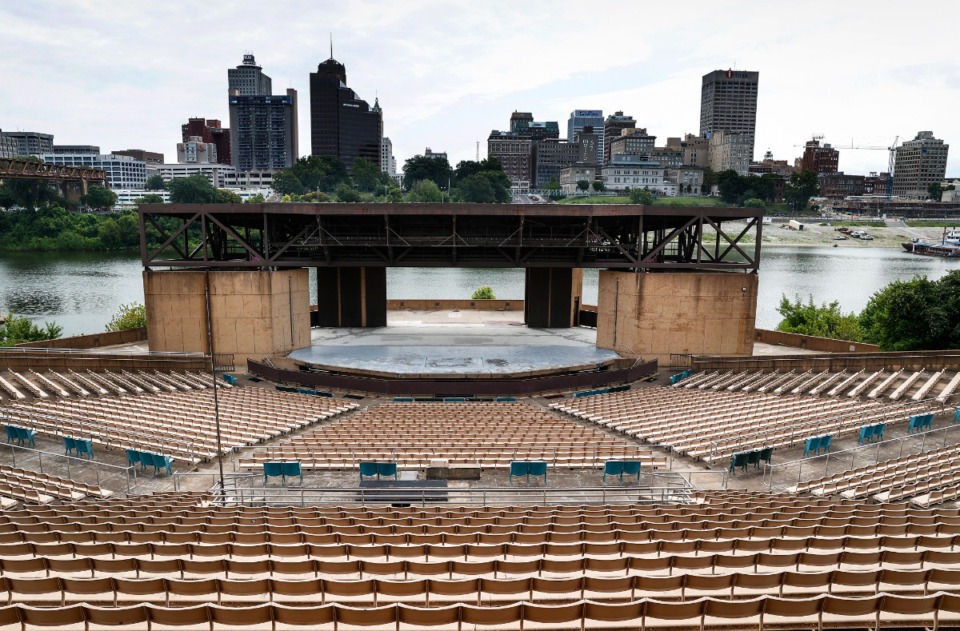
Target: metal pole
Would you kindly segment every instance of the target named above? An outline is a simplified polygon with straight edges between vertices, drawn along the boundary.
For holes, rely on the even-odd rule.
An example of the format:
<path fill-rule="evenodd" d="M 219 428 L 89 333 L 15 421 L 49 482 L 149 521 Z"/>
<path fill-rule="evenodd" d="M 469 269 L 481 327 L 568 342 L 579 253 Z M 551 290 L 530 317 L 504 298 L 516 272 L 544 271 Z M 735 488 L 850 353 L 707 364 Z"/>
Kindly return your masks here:
<path fill-rule="evenodd" d="M 225 493 L 225 481 L 223 463 L 223 454 L 218 395 L 218 384 L 216 372 L 215 345 L 213 332 L 209 270 L 204 272 L 205 288 L 205 301 L 209 350 L 210 354 L 210 365 L 213 390 L 218 468 L 220 490 Z"/>

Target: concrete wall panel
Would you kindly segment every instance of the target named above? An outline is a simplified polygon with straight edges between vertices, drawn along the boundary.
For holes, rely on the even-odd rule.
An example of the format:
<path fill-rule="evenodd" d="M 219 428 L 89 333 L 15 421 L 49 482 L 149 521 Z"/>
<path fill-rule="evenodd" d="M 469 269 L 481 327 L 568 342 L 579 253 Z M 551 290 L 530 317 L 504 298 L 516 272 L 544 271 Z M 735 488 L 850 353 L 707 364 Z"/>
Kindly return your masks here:
<path fill-rule="evenodd" d="M 598 298 L 598 318 L 597 347 L 615 350 L 622 354 L 642 357 L 668 363 L 670 355 L 682 353 L 733 355 L 752 354 L 757 290 L 757 276 L 749 274 L 715 273 L 655 273 L 637 274 L 629 272 L 601 271 Z"/>
<path fill-rule="evenodd" d="M 309 300 L 308 273 L 306 269 L 277 271 L 250 271 L 210 272 L 211 307 L 216 352 L 234 354 L 236 363 L 241 364 L 248 358 L 258 359 L 271 354 L 285 354 L 291 350 L 309 345 Z M 144 271 L 144 284 L 148 324 L 148 339 L 151 351 L 208 352 L 205 289 L 205 273 L 194 271 Z M 291 335 L 291 303 L 293 328 Z"/>

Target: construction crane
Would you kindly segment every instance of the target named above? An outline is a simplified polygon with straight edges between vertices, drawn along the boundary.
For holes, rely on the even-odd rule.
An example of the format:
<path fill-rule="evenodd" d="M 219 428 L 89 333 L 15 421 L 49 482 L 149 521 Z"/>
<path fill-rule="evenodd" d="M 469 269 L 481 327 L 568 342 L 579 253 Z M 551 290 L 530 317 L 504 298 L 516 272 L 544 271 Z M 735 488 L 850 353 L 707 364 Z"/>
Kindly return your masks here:
<path fill-rule="evenodd" d="M 855 145 L 852 138 L 849 146 L 842 146 L 832 145 L 834 149 L 855 150 L 880 150 L 889 152 L 887 177 L 885 194 L 887 199 L 891 199 L 893 190 L 893 180 L 895 165 L 896 150 L 899 144 L 899 135 L 895 137 L 892 144 L 888 146 L 877 146 Z M 815 134 L 811 137 L 816 141 L 821 141 L 825 137 L 822 135 Z M 806 144 L 793 146 L 806 148 Z"/>

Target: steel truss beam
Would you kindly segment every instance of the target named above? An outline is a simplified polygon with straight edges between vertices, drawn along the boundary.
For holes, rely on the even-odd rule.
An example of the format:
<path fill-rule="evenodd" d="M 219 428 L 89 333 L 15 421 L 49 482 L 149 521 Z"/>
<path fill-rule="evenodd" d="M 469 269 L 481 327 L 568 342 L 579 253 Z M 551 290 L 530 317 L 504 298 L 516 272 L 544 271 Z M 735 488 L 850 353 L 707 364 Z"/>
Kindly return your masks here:
<path fill-rule="evenodd" d="M 140 209 L 142 263 L 145 267 L 274 268 L 311 266 L 526 267 L 586 267 L 643 270 L 716 270 L 756 272 L 760 264 L 761 213 L 752 209 L 604 206 L 429 204 L 230 204 L 164 205 L 143 205 Z M 159 236 L 160 247 L 148 248 L 146 241 L 151 230 Z M 177 230 L 163 228 L 162 217 L 179 219 Z M 713 233 L 715 242 L 705 242 L 705 230 Z"/>

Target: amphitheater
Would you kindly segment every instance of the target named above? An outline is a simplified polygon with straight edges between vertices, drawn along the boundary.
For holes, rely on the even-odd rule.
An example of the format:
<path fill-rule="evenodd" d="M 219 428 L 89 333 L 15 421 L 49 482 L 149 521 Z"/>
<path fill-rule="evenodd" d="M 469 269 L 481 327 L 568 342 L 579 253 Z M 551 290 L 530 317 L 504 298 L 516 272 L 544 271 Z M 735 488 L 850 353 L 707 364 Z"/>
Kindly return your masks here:
<path fill-rule="evenodd" d="M 0 355 L 0 414 L 8 436 L 0 460 L 0 629 L 288 629 L 879 628 L 933 628 L 960 625 L 960 456 L 956 392 L 960 379 L 950 354 L 832 359 L 811 356 L 762 361 L 694 356 L 684 368 L 658 369 L 642 378 L 594 389 L 495 397 L 398 397 L 348 391 L 324 391 L 263 379 L 243 370 L 213 371 L 197 356 L 114 356 L 14 349 Z"/>

